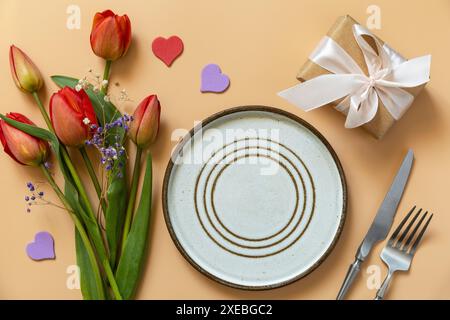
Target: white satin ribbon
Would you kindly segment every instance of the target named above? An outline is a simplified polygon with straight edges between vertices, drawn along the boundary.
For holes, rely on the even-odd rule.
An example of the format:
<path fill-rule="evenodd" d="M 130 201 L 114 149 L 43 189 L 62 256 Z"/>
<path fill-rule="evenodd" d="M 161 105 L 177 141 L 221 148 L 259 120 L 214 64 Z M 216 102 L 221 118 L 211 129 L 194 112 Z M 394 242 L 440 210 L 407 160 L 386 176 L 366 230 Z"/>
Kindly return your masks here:
<path fill-rule="evenodd" d="M 360 126 L 372 120 L 377 113 L 379 98 L 394 119 L 399 120 L 413 102 L 414 96 L 401 88 L 416 87 L 429 81 L 431 54 L 409 60 L 405 59 L 386 44 L 382 45 L 375 36 L 362 26 L 355 24 L 353 28 L 353 33 L 357 42 L 363 53 L 368 70 L 369 76 L 365 74 L 349 54 L 330 37 L 324 37 L 308 59 L 332 73 L 330 74 L 322 75 L 294 86 L 278 93 L 278 95 L 304 110 L 308 111 L 322 106 L 334 101 L 344 98 L 335 109 L 347 114 L 345 128 L 352 128 Z M 373 39 L 376 45 L 378 54 L 363 37 L 367 36 Z"/>

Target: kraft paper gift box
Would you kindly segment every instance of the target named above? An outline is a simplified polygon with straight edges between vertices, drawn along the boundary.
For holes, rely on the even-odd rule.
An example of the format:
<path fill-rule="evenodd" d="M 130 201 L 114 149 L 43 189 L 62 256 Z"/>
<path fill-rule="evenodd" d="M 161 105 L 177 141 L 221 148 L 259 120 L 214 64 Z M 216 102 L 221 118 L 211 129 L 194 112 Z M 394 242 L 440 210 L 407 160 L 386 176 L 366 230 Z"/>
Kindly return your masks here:
<path fill-rule="evenodd" d="M 364 72 L 367 76 L 368 70 L 362 51 L 357 42 L 353 33 L 353 25 L 358 23 L 351 17 L 347 15 L 338 18 L 326 35 L 331 38 L 347 52 L 354 60 Z M 361 126 L 378 139 L 382 138 L 390 128 L 394 125 L 396 121 L 383 104 L 379 98 L 379 105 L 378 110 L 374 118 L 369 122 Z M 325 74 L 329 74 L 330 72 L 308 59 L 300 69 L 297 75 L 297 79 L 302 82 Z M 401 88 L 407 91 L 415 97 L 416 97 L 424 87 L 425 83 L 416 87 L 410 88 Z M 364 38 L 375 51 L 377 51 L 375 43 L 372 38 Z M 330 103 L 331 106 L 337 106 L 342 99 Z M 385 43 L 377 37 L 381 44 Z"/>

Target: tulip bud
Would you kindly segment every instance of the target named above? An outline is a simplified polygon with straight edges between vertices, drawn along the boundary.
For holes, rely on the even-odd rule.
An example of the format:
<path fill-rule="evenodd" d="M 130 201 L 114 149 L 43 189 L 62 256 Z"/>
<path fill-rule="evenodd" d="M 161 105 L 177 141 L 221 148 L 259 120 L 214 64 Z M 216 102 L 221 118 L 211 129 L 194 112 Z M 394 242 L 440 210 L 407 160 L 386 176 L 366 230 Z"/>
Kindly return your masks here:
<path fill-rule="evenodd" d="M 14 80 L 18 88 L 26 92 L 33 93 L 39 90 L 43 86 L 43 81 L 39 70 L 28 56 L 21 50 L 13 45 L 10 48 L 9 58 L 10 62 L 11 73 Z"/>
<path fill-rule="evenodd" d="M 143 100 L 138 106 L 134 112 L 133 116 L 133 120 L 131 123 L 129 132 L 131 140 L 140 147 L 144 147 L 154 142 L 156 138 L 157 134 L 159 130 L 160 118 L 160 113 L 161 109 L 160 104 L 156 95 L 150 95 Z"/>
<path fill-rule="evenodd" d="M 61 142 L 67 146 L 76 147 L 80 147 L 91 137 L 92 133 L 91 129 L 93 125 L 97 126 L 97 119 L 91 102 L 88 96 L 84 90 L 77 91 L 69 87 L 65 87 L 53 94 L 50 100 L 50 117 L 56 134 Z"/>
<path fill-rule="evenodd" d="M 3 120 L 0 120 L 0 139 L 6 153 L 11 156 L 14 160 L 23 165 L 37 166 L 45 162 L 49 154 L 49 146 L 46 141 L 32 136 L 10 125 Z M 10 113 L 5 116 L 19 122 L 25 123 L 31 125 L 35 124 L 22 114 L 16 113 Z"/>
<path fill-rule="evenodd" d="M 100 13 L 96 13 L 94 17 L 90 38 L 90 41 L 93 52 L 98 56 L 106 60 L 114 61 L 126 54 L 131 42 L 131 26 L 130 21 L 127 15 L 119 16 L 115 14 L 110 10 L 105 11 Z"/>

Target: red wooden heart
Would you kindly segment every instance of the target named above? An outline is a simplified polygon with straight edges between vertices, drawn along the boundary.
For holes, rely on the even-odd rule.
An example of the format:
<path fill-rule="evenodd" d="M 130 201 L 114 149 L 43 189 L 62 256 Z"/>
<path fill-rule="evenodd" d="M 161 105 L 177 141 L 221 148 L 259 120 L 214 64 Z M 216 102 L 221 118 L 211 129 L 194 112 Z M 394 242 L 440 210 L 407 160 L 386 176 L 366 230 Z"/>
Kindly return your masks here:
<path fill-rule="evenodd" d="M 152 50 L 155 56 L 162 60 L 169 67 L 173 62 L 183 51 L 184 46 L 183 45 L 183 41 L 177 36 L 172 36 L 167 39 L 163 38 L 164 37 L 159 37 L 154 40 L 152 44 Z"/>

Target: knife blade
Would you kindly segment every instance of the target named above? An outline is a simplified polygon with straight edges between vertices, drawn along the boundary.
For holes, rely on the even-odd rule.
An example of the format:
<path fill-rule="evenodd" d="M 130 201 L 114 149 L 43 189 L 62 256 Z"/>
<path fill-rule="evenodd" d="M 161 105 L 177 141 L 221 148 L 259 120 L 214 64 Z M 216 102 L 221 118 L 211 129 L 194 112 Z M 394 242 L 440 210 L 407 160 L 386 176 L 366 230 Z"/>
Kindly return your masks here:
<path fill-rule="evenodd" d="M 396 212 L 410 174 L 414 158 L 413 149 L 409 149 L 395 178 L 394 179 L 390 188 L 379 208 L 377 213 L 366 235 L 358 249 L 355 256 L 355 260 L 349 268 L 345 279 L 337 296 L 337 300 L 342 300 L 345 296 L 360 270 L 362 264 L 376 243 L 385 239 L 390 231 L 394 218 Z"/>

